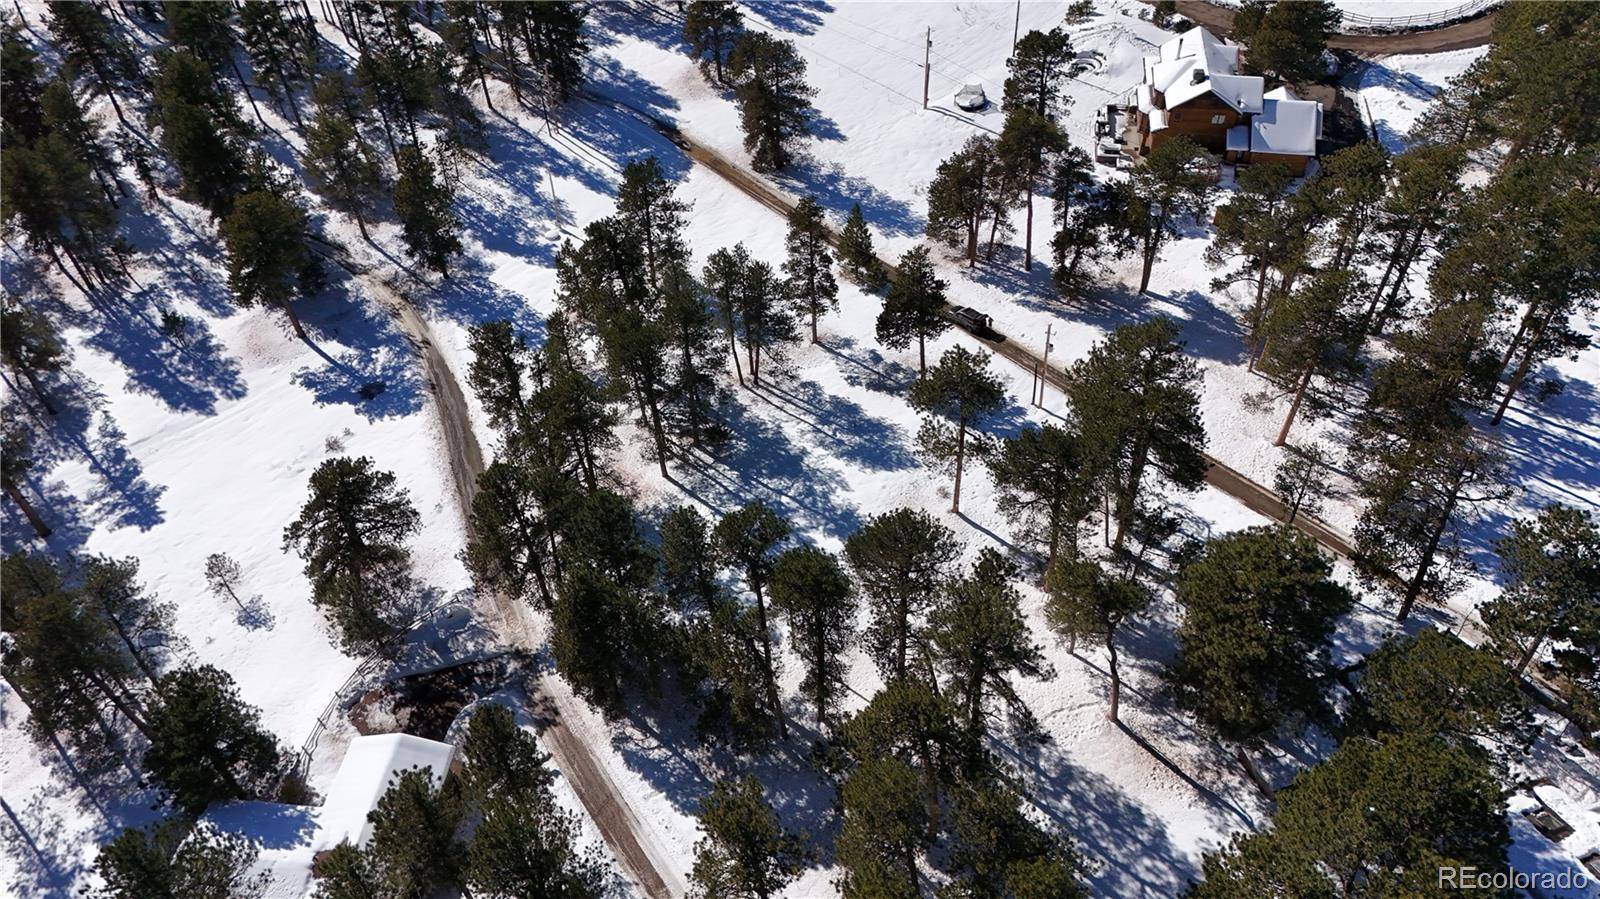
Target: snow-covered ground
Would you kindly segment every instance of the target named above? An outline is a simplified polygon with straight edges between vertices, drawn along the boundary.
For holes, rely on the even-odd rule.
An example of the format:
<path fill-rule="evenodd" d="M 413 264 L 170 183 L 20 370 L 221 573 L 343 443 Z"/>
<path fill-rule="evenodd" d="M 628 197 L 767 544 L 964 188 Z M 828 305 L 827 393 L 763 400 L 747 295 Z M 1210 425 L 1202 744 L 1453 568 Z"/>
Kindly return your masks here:
<path fill-rule="evenodd" d="M 210 337 L 197 359 L 63 292 L 83 395 L 102 398 L 39 483 L 63 527 L 57 546 L 140 557 L 151 590 L 179 605 L 179 629 L 195 658 L 228 667 L 279 738 L 298 746 L 324 702 L 357 664 L 329 644 L 296 559 L 280 550 L 281 530 L 304 498 L 306 476 L 338 443 L 399 473 L 427 523 L 412 545 L 420 581 L 447 595 L 467 584 L 456 557 L 463 535 L 427 393 L 397 328 L 356 281 L 341 281 L 305 309 L 316 349 L 287 338 L 267 313 L 230 307 L 211 225 L 175 201 L 139 218 L 143 246 L 167 248 L 147 265 L 132 303 L 147 314 L 156 296 L 189 313 Z M 655 154 L 694 206 L 686 233 L 696 262 L 737 240 L 774 265 L 783 258 L 783 220 L 684 156 L 635 115 L 603 101 L 619 100 L 676 122 L 694 139 L 743 160 L 734 106 L 701 78 L 678 44 L 679 21 L 652 6 L 612 4 L 593 6 L 592 100 L 575 101 L 554 134 L 497 88 L 487 157 L 466 171 L 457 202 L 467 251 L 450 283 L 422 287 L 382 256 L 358 246 L 350 223 L 329 216 L 324 226 L 364 262 L 407 284 L 459 378 L 467 366 L 466 327 L 508 316 L 536 343 L 553 304 L 555 249 L 612 208 L 619 171 L 628 161 Z M 975 552 L 1015 540 L 980 466 L 968 469 L 960 517 L 949 515 L 948 482 L 920 465 L 912 444 L 919 420 L 903 399 L 916 357 L 879 348 L 871 336 L 879 300 L 841 282 L 841 310 L 823 321 L 821 346 L 798 346 L 764 391 L 733 390 L 733 442 L 717 457 L 673 462 L 671 483 L 642 460 L 643 435 L 633 426 L 616 463 L 651 517 L 687 501 L 717 515 L 759 498 L 791 518 L 800 538 L 834 550 L 867 516 L 906 504 L 940 516 Z M 1055 669 L 1054 679 L 1017 685 L 1052 740 L 1041 747 L 996 746 L 1026 777 L 1039 814 L 1062 825 L 1100 865 L 1092 881 L 1104 896 L 1172 896 L 1198 871 L 1199 853 L 1265 821 L 1266 810 L 1231 758 L 1161 695 L 1159 667 L 1172 656 L 1176 611 L 1168 597 L 1125 638 L 1123 729 L 1104 719 L 1104 653 L 1056 645 L 1039 613 L 1040 594 L 1024 584 L 1029 618 Z M 926 185 L 937 163 L 973 134 L 999 131 L 1000 111 L 959 112 L 950 98 L 972 80 L 998 99 L 1017 8 L 1009 4 L 748 3 L 751 21 L 797 41 L 808 61 L 821 121 L 809 158 L 777 184 L 795 195 L 811 193 L 838 218 L 859 200 L 886 256 L 921 241 Z M 1116 283 L 1088 307 L 1062 307 L 1042 270 L 1024 275 L 1015 249 L 970 273 L 945 259 L 954 299 L 984 308 L 1007 335 L 1036 343 L 1053 326 L 1053 361 L 1079 359 L 1110 327 L 1157 313 L 1175 316 L 1205 375 L 1203 410 L 1213 453 L 1259 480 L 1270 481 L 1282 403 L 1246 404 L 1266 384 L 1245 371 L 1235 298 L 1212 293 L 1198 229 L 1168 246 L 1147 298 L 1133 295 L 1131 262 L 1113 272 Z M 746 770 L 761 777 L 786 823 L 831 841 L 833 794 L 806 760 L 804 728 L 779 752 L 740 760 L 702 749 L 682 708 L 641 705 L 629 720 L 607 723 L 594 712 L 568 719 L 643 821 L 645 839 L 680 883 L 691 864 L 697 802 L 718 774 Z M 82 791 L 60 758 L 20 736 L 21 704 L 5 691 L 0 770 L 9 812 L 0 882 L 20 893 L 67 893 L 115 827 L 148 817 L 149 796 L 119 786 Z M 1516 508 L 1532 508 L 1553 497 L 1600 506 L 1592 422 L 1600 359 L 1595 350 L 1560 369 L 1574 380 L 1566 394 L 1537 410 L 1514 402 L 1510 425 L 1535 488 Z M 1087 146 L 1094 112 L 1138 79 L 1141 58 L 1167 35 L 1135 17 L 1141 4 L 1115 0 L 1071 33 L 1094 69 L 1071 84 L 1070 134 Z M 1590 823 L 1561 849 L 1593 847 L 1600 775 L 1552 745 L 1561 728 L 1553 721 L 1536 764 L 1568 797 L 1563 813 Z M 203 588 L 199 561 L 216 550 L 239 557 L 272 622 L 249 630 Z M 1209 488 L 1171 501 L 1192 537 L 1261 524 L 1261 518 Z M 1001 435 L 1061 413 L 1059 394 L 1037 409 L 1026 404 L 1027 376 L 996 358 L 1011 404 L 987 429 Z M 1386 608 L 1363 605 L 1340 634 L 1342 659 L 1372 649 L 1391 629 Z M 1316 735 L 1270 749 L 1265 767 L 1280 782 L 1328 749 Z M 1439 85 L 1471 56 L 1387 59 L 1388 71 Z M 790 896 L 828 895 L 834 872 L 826 855 L 787 891 Z M 1021 30 L 1058 24 L 1066 3 L 1024 3 Z M 852 657 L 853 707 L 878 687 L 870 663 Z M 921 110 L 923 29 L 934 36 L 930 110 Z M 1297 425 L 1296 442 L 1336 432 L 1338 419 Z M 1048 199 L 1038 199 L 1035 252 L 1048 241 Z M 401 259 L 393 226 L 375 230 L 388 256 Z M 480 443 L 494 445 L 480 408 L 469 395 Z M 969 338 L 951 332 L 928 347 L 929 358 Z M 365 403 L 354 391 L 377 379 L 387 387 Z M 801 667 L 788 657 L 785 678 L 792 698 Z M 1378 117 L 1403 132 L 1398 103 Z M 1332 517 L 1346 527 L 1355 512 L 1342 503 Z"/>

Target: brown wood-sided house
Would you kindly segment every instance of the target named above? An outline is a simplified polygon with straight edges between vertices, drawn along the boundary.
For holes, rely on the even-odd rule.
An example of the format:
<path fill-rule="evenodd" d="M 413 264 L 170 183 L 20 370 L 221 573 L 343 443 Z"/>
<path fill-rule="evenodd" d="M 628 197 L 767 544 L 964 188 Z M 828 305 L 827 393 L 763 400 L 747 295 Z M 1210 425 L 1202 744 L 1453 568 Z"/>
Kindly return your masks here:
<path fill-rule="evenodd" d="M 1318 102 L 1299 99 L 1285 86 L 1265 93 L 1263 77 L 1239 74 L 1240 47 L 1220 39 L 1198 26 L 1162 44 L 1157 56 L 1145 59 L 1143 79 L 1135 89 L 1132 103 L 1140 155 L 1147 154 L 1172 136 L 1184 136 L 1235 164 L 1281 162 L 1297 175 L 1304 174 L 1322 133 L 1322 108 Z"/>

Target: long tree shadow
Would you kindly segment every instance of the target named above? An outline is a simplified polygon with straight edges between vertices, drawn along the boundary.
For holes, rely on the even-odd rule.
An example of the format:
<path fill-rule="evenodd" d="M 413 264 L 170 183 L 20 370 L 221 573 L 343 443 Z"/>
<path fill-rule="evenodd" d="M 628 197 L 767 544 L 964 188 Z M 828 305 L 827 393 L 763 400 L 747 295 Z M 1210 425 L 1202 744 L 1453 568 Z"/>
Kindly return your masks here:
<path fill-rule="evenodd" d="M 907 438 L 900 427 L 870 415 L 858 404 L 844 397 L 828 394 L 816 383 L 808 380 L 795 380 L 782 384 L 769 380 L 756 395 L 807 427 L 822 440 L 832 444 L 832 454 L 872 470 L 887 471 L 902 470 L 916 466 L 916 459 L 903 448 Z"/>
<path fill-rule="evenodd" d="M 719 516 L 749 503 L 760 500 L 788 517 L 798 531 L 818 530 L 842 540 L 860 527 L 859 508 L 847 503 L 848 485 L 836 470 L 812 464 L 777 425 L 750 412 L 742 403 L 734 402 L 725 405 L 723 422 L 733 436 L 712 458 L 696 453 L 679 453 L 678 478 Z"/>
<path fill-rule="evenodd" d="M 833 11 L 834 7 L 823 0 L 759 0 L 749 0 L 746 5 L 752 13 L 764 19 L 777 29 L 795 34 L 806 35 L 814 34 L 823 24 L 823 15 Z"/>
<path fill-rule="evenodd" d="M 351 301 L 360 294 L 354 279 L 345 275 L 342 270 L 332 270 L 338 276 L 328 290 L 311 299 L 299 302 L 301 319 L 311 335 L 305 343 L 326 365 L 319 366 L 305 365 L 293 373 L 293 381 L 311 393 L 317 405 L 349 405 L 371 420 L 408 415 L 422 409 L 424 385 L 414 358 L 415 351 L 406 335 L 376 301 Z"/>

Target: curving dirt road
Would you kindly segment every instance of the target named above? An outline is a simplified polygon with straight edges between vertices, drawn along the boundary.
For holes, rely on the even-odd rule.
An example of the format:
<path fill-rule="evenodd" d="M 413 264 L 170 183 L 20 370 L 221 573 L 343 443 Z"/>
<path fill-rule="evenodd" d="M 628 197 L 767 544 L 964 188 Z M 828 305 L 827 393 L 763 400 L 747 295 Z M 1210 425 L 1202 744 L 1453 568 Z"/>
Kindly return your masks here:
<path fill-rule="evenodd" d="M 565 725 L 564 718 L 581 710 L 567 708 L 574 701 L 566 691 L 551 689 L 546 682 L 551 675 L 541 670 L 530 682 L 527 689 L 546 724 L 539 733 L 553 761 L 568 781 L 620 865 L 650 899 L 669 899 L 675 894 L 663 872 L 669 870 L 653 855 L 647 829 L 584 742 Z M 415 349 L 433 397 L 433 406 L 446 441 L 450 470 L 463 518 L 470 525 L 470 509 L 478 475 L 485 469 L 485 458 L 472 429 L 464 393 L 452 369 L 438 350 L 429 325 L 401 289 L 339 251 L 328 258 L 365 283 L 397 319 Z M 534 654 L 544 642 L 528 605 L 498 592 L 479 594 L 488 599 L 499 622 L 499 636 L 511 646 Z"/>
<path fill-rule="evenodd" d="M 1330 36 L 1327 47 L 1373 56 L 1407 53 L 1433 53 L 1479 46 L 1489 43 L 1496 14 L 1491 10 L 1476 18 L 1434 29 L 1378 34 L 1339 34 Z M 1231 34 L 1235 9 L 1203 0 L 1176 0 L 1178 13 L 1224 38 Z"/>

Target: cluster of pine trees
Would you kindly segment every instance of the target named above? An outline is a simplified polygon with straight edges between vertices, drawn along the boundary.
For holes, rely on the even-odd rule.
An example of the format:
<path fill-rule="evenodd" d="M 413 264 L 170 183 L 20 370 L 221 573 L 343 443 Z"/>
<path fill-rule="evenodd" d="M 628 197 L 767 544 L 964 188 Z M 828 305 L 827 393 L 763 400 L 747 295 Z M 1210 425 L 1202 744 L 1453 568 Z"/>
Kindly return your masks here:
<path fill-rule="evenodd" d="M 194 818 L 212 802 L 275 796 L 295 783 L 283 751 L 261 723 L 259 711 L 242 700 L 230 675 L 217 667 L 185 663 L 173 632 L 173 605 L 153 597 L 139 581 L 137 561 L 85 555 L 62 562 L 44 554 L 18 553 L 6 556 L 0 574 L 6 586 L 6 602 L 0 615 L 7 637 L 3 660 L 8 683 L 29 707 L 26 731 L 35 741 L 71 755 L 73 765 L 90 773 L 121 765 L 138 766 L 160 792 L 173 817 L 141 831 L 130 830 L 106 846 L 101 857 L 102 895 L 124 899 L 152 895 L 189 895 L 182 890 L 216 882 L 215 872 L 243 870 L 256 857 L 253 845 L 193 828 Z M 150 881 L 148 870 L 170 865 L 185 869 Z M 151 891 L 156 883 L 171 884 L 166 890 Z"/>
<path fill-rule="evenodd" d="M 793 163 L 797 144 L 809 135 L 814 112 L 810 100 L 816 90 L 805 82 L 806 64 L 793 43 L 763 30 L 746 30 L 743 15 L 734 0 L 693 0 L 684 9 L 683 39 L 709 82 L 731 90 L 739 111 L 745 146 L 757 171 L 781 170 Z"/>

